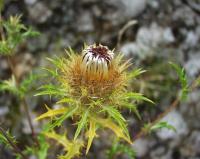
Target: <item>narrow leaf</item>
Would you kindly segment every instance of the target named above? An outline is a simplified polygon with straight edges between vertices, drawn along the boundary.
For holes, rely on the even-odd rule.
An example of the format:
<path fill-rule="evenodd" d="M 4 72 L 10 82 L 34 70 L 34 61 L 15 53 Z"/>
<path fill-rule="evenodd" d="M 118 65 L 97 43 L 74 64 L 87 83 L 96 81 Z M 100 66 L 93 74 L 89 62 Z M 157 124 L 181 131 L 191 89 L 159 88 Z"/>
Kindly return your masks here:
<path fill-rule="evenodd" d="M 124 96 L 124 98 L 129 99 L 133 99 L 137 101 L 141 101 L 141 100 L 154 104 L 154 102 L 146 97 L 144 96 L 142 95 L 144 94 L 133 92 L 128 92 L 130 93 L 126 93 Z"/>
<path fill-rule="evenodd" d="M 159 122 L 155 124 L 152 126 L 151 125 L 150 131 L 154 131 L 158 129 L 166 128 L 170 130 L 173 130 L 175 133 L 176 131 L 175 127 L 171 125 L 166 122 L 162 121 L 163 122 Z"/>
<path fill-rule="evenodd" d="M 90 120 L 90 127 L 88 133 L 88 142 L 86 151 L 86 155 L 88 153 L 91 146 L 93 140 L 96 135 L 95 131 L 96 133 L 96 122 L 94 120 Z"/>
<path fill-rule="evenodd" d="M 181 85 L 182 89 L 181 90 L 181 98 L 182 100 L 186 100 L 189 90 L 189 88 L 186 75 L 184 68 L 182 68 L 176 64 L 171 62 L 170 61 L 170 65 L 174 68 L 178 75 Z"/>
<path fill-rule="evenodd" d="M 86 110 L 82 117 L 78 124 L 78 125 L 77 129 L 75 133 L 74 140 L 76 140 L 81 131 L 81 129 L 85 126 L 87 122 L 87 119 L 89 111 L 88 109 L 87 112 Z"/>
<path fill-rule="evenodd" d="M 74 107 L 70 109 L 68 109 L 68 111 L 60 117 L 58 119 L 57 118 L 55 122 L 51 123 L 48 125 L 47 126 L 45 129 L 45 131 L 48 131 L 52 129 L 57 126 L 60 126 L 64 120 L 68 118 L 69 117 L 70 117 L 75 113 L 78 108 L 78 106 L 77 106 L 75 107 Z"/>
<path fill-rule="evenodd" d="M 96 122 L 100 124 L 102 127 L 106 127 L 110 129 L 115 133 L 117 137 L 122 138 L 127 141 L 127 142 L 131 144 L 132 143 L 129 137 L 126 136 L 123 132 L 123 130 L 114 123 L 113 122 L 113 121 L 109 119 L 95 118 Z"/>
<path fill-rule="evenodd" d="M 44 118 L 51 117 L 55 117 L 57 115 L 63 114 L 68 111 L 68 108 L 60 108 L 58 109 L 50 109 L 45 113 L 36 118 L 35 120 L 40 120 Z"/>

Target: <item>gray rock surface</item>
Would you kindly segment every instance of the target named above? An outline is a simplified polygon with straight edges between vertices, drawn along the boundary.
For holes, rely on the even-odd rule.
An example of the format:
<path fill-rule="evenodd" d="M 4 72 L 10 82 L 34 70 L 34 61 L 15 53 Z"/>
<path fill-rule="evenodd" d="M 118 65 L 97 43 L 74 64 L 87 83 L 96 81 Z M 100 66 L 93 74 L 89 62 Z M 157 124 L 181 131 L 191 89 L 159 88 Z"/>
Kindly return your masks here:
<path fill-rule="evenodd" d="M 52 11 L 43 3 L 41 2 L 39 2 L 35 4 L 29 8 L 29 10 L 30 18 L 37 23 L 43 23 L 52 15 Z"/>

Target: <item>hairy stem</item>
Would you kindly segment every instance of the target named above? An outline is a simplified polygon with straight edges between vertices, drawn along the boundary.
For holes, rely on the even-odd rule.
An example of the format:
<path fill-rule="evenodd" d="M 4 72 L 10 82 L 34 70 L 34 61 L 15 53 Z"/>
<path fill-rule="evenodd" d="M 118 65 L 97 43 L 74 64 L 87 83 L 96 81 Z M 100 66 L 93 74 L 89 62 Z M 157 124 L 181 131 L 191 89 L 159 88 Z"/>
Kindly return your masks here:
<path fill-rule="evenodd" d="M 0 127 L 0 131 L 2 134 L 6 139 L 10 145 L 17 154 L 22 155 L 20 156 L 24 159 L 28 159 L 27 158 L 22 152 L 12 141 L 13 140 L 9 138 L 9 137 L 3 129 L 3 128 Z"/>

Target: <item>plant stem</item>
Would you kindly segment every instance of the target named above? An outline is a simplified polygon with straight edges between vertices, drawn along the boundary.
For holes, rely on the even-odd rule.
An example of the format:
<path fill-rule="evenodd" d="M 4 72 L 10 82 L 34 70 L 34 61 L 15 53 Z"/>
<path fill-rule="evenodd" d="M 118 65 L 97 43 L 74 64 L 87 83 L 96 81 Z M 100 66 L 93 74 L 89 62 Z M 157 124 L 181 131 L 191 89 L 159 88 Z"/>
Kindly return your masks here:
<path fill-rule="evenodd" d="M 24 159 L 28 159 L 27 158 L 22 152 L 12 141 L 3 129 L 3 128 L 0 127 L 0 131 L 2 134 L 6 139 L 10 145 L 17 154 L 22 155 L 20 156 Z"/>
<path fill-rule="evenodd" d="M 37 145 L 38 147 L 39 145 L 39 143 L 36 137 L 35 130 L 34 132 L 34 127 L 32 122 L 30 113 L 28 105 L 24 96 L 21 98 L 22 105 L 24 106 L 24 110 L 27 116 L 28 121 L 31 131 L 31 133 L 35 142 Z M 16 71 L 15 72 L 15 68 L 12 60 L 12 57 L 10 56 L 8 56 L 7 59 L 9 65 L 13 75 L 14 75 L 16 82 L 16 87 L 19 88 L 20 82 L 19 76 L 18 78 Z"/>

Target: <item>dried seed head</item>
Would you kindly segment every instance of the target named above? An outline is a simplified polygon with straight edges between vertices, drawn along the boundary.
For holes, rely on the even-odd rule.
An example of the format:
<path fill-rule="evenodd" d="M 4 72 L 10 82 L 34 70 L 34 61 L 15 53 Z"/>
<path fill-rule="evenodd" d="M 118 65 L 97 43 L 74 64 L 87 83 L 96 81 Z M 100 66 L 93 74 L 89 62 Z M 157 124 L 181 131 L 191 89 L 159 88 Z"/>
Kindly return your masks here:
<path fill-rule="evenodd" d="M 101 45 L 91 45 L 89 46 L 83 50 L 82 55 L 82 69 L 84 74 L 89 75 L 93 75 L 97 76 L 102 77 L 102 78 L 107 77 L 109 68 L 113 58 L 114 54 L 111 50 L 108 49 L 108 47 Z"/>

